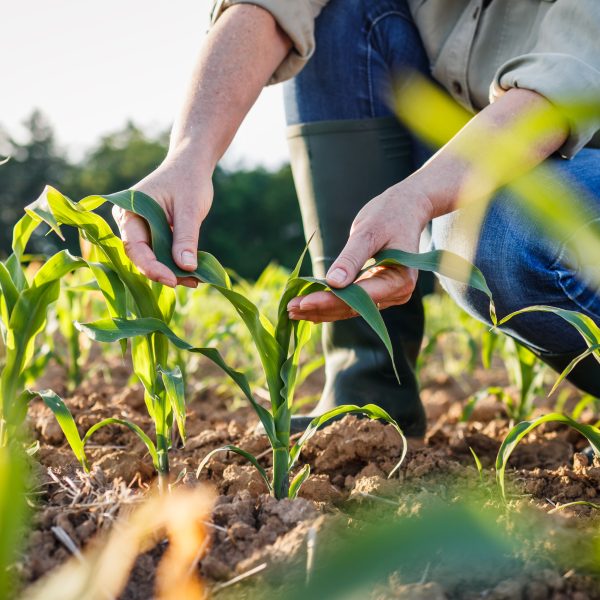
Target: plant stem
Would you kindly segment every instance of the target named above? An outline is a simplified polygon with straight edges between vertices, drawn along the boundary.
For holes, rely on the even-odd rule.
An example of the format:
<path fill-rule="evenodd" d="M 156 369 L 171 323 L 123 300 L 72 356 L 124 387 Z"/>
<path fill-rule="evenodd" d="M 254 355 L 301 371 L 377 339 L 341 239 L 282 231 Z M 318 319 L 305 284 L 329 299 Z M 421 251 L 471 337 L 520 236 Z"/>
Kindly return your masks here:
<path fill-rule="evenodd" d="M 159 434 L 157 437 L 158 477 L 159 491 L 162 495 L 168 491 L 169 477 L 169 473 L 168 440 L 164 435 Z"/>
<path fill-rule="evenodd" d="M 276 499 L 288 498 L 289 486 L 289 473 L 288 469 L 289 461 L 289 452 L 287 447 L 282 447 L 278 448 L 273 448 L 273 494 Z"/>

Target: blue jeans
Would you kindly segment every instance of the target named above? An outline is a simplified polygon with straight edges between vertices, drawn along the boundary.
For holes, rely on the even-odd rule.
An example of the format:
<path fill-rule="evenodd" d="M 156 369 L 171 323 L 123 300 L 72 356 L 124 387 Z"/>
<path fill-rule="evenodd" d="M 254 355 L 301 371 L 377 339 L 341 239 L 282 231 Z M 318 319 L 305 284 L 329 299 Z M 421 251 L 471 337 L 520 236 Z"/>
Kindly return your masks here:
<path fill-rule="evenodd" d="M 319 121 L 383 117 L 393 115 L 386 102 L 391 77 L 404 66 L 428 73 L 429 64 L 418 33 L 404 0 L 331 0 L 316 21 L 316 52 L 302 72 L 293 80 L 285 84 L 284 93 L 288 124 Z M 600 295 L 580 277 L 577 266 L 569 265 L 565 258 L 565 240 L 550 239 L 522 207 L 523 201 L 502 190 L 493 200 L 483 221 L 479 236 L 460 232 L 465 213 L 457 211 L 435 220 L 431 229 L 434 247 L 453 251 L 473 262 L 481 269 L 493 294 L 499 317 L 519 308 L 535 304 L 548 304 L 585 313 L 600 323 Z M 542 355 L 562 355 L 582 351 L 586 346 L 578 333 L 560 318 L 546 313 L 532 313 L 515 318 L 504 330 Z M 554 176 L 568 181 L 571 188 L 580 191 L 581 205 L 575 209 L 584 211 L 590 227 L 597 227 L 600 222 L 600 149 L 584 149 L 571 161 L 551 157 L 545 162 L 553 168 L 553 176 L 546 183 L 551 187 Z M 465 310 L 482 321 L 489 321 L 488 305 L 484 295 L 450 281 L 442 281 L 444 287 Z M 415 156 L 415 166 L 422 162 L 422 156 Z"/>

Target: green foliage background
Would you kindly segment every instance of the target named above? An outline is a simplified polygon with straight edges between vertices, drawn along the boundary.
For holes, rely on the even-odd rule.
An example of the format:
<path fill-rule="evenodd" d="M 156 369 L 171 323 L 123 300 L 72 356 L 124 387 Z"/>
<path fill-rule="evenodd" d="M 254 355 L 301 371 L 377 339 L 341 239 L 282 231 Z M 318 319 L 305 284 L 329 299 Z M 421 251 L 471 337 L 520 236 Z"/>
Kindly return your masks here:
<path fill-rule="evenodd" d="M 35 111 L 24 124 L 27 134 L 24 141 L 18 141 L 0 126 L 0 155 L 12 157 L 0 170 L 0 254 L 5 256 L 9 253 L 12 227 L 22 214 L 23 208 L 37 198 L 46 184 L 57 186 L 74 201 L 91 194 L 106 194 L 126 189 L 141 179 L 159 165 L 166 153 L 168 142 L 168 132 L 152 138 L 131 121 L 119 130 L 102 137 L 79 162 L 71 161 L 57 143 L 51 126 L 39 111 Z M 218 257 L 221 262 L 245 278 L 256 279 L 270 261 L 274 261 L 289 268 L 293 266 L 304 245 L 300 216 L 289 164 L 275 171 L 259 168 L 230 171 L 217 168 L 213 178 L 215 197 L 212 210 L 202 229 L 200 247 Z M 50 253 L 55 251 L 59 242 L 54 236 L 47 237 L 40 233 L 31 241 L 32 252 Z M 78 249 L 74 232 L 70 232 L 69 244 L 74 252 Z M 107 206 L 104 217 L 112 223 Z"/>

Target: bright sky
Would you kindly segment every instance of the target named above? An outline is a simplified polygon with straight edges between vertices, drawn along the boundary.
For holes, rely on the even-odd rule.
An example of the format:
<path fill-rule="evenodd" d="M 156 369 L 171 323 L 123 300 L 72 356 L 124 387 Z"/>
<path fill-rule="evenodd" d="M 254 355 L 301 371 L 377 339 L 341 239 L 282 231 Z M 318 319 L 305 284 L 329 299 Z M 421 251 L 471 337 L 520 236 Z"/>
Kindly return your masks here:
<path fill-rule="evenodd" d="M 0 22 L 0 124 L 18 138 L 21 122 L 35 108 L 40 108 L 50 119 L 60 144 L 77 158 L 103 134 L 121 127 L 129 118 L 154 132 L 168 127 L 177 111 L 194 61 L 208 25 L 209 0 L 101 0 L 19 0 L 4 5 Z M 287 159 L 281 89 L 277 86 L 265 90 L 236 137 L 225 159 L 228 166 L 239 164 L 276 166 Z"/>

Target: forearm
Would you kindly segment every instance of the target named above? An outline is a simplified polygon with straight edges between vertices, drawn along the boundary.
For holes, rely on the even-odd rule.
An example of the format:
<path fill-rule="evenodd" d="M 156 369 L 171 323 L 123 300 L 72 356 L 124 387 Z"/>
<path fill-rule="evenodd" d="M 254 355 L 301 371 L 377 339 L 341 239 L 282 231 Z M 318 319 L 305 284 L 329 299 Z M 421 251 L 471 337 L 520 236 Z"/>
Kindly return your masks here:
<path fill-rule="evenodd" d="M 272 74 L 291 49 L 291 42 L 287 36 L 278 26 L 271 14 L 263 9 L 251 4 L 239 4 L 228 9 L 209 33 L 202 47 L 181 112 L 173 127 L 169 152 L 170 156 L 189 155 L 197 165 L 212 170 L 229 145 L 242 121 Z"/>
<path fill-rule="evenodd" d="M 512 89 L 494 103 L 482 110 L 423 166 L 404 182 L 427 198 L 432 218 L 448 213 L 462 205 L 490 196 L 504 185 L 533 168 L 561 147 L 568 135 L 568 126 L 561 114 L 543 96 L 528 90 Z"/>

